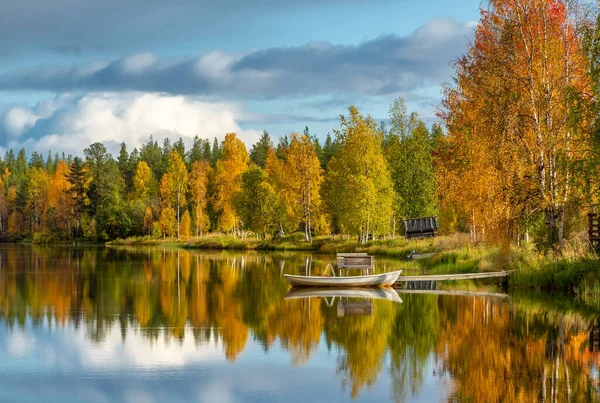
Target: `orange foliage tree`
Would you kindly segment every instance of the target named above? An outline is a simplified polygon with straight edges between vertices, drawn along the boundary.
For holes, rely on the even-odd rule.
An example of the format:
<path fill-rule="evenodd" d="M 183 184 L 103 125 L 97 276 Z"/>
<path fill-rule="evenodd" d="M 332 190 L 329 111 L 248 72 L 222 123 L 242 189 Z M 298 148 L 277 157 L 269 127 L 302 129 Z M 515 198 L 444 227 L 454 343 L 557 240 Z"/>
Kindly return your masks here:
<path fill-rule="evenodd" d="M 491 0 L 487 10 L 483 10 L 474 41 L 467 55 L 459 59 L 456 65 L 456 87 L 446 87 L 443 117 L 449 129 L 444 175 L 439 178 L 451 192 L 456 205 L 462 205 L 472 224 L 490 225 L 505 233 L 510 233 L 525 211 L 543 213 L 548 243 L 559 248 L 564 244 L 565 213 L 568 204 L 578 196 L 576 164 L 585 158 L 589 118 L 584 111 L 585 95 L 590 88 L 580 27 L 584 17 L 579 2 L 572 0 Z"/>

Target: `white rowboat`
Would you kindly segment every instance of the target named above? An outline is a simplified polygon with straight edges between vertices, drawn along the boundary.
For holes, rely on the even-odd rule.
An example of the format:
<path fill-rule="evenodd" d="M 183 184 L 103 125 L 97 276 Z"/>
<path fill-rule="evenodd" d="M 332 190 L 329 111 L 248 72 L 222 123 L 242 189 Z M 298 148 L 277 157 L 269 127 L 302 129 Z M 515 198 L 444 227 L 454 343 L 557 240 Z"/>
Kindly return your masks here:
<path fill-rule="evenodd" d="M 396 281 L 402 272 L 402 270 L 374 275 L 326 277 L 320 276 L 305 276 L 284 274 L 284 276 L 289 283 L 295 287 L 305 287 L 309 286 L 314 287 L 391 287 Z"/>

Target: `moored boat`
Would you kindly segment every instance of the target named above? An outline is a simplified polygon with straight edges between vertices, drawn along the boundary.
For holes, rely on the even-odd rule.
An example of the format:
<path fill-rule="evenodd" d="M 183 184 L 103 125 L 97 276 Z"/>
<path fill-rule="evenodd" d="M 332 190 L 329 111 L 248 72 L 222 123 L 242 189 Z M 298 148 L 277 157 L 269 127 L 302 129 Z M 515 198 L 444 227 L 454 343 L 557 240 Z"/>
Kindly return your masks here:
<path fill-rule="evenodd" d="M 396 281 L 402 272 L 402 270 L 380 274 L 356 276 L 339 276 L 335 277 L 315 276 L 307 276 L 284 274 L 284 276 L 289 283 L 295 287 L 391 287 Z"/>

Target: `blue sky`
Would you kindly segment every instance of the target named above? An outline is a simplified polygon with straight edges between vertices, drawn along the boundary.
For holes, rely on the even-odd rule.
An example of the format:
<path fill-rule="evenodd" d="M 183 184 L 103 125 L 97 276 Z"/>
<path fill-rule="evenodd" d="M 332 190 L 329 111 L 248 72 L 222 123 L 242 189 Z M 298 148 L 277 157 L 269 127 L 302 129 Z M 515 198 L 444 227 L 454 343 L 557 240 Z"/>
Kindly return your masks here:
<path fill-rule="evenodd" d="M 305 124 L 321 138 L 337 126 L 338 117 L 351 103 L 378 119 L 385 119 L 389 105 L 397 95 L 406 99 L 409 109 L 417 111 L 430 123 L 440 99 L 440 84 L 452 80 L 451 62 L 465 52 L 479 14 L 480 0 L 442 1 L 368 0 L 307 0 L 209 1 L 175 0 L 167 2 L 159 0 L 58 0 L 51 2 L 44 0 L 3 1 L 0 17 L 0 148 L 24 147 L 29 151 L 65 151 L 77 154 L 92 141 L 103 141 L 113 152 L 121 141 L 137 147 L 152 134 L 156 138 L 181 136 L 188 144 L 194 135 L 222 138 L 226 132 L 235 131 L 250 146 L 265 128 L 275 137 L 303 130 Z"/>

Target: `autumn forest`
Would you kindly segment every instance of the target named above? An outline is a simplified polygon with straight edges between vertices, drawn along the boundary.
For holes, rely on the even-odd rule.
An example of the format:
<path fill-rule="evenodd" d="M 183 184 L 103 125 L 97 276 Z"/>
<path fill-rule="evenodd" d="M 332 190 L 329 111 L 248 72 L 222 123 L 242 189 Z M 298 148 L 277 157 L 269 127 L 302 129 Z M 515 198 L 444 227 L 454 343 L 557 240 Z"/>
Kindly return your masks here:
<path fill-rule="evenodd" d="M 455 61 L 453 82 L 443 85 L 443 101 L 438 110 L 439 122 L 428 126 L 418 114 L 409 112 L 401 97 L 392 101 L 387 119 L 378 120 L 352 106 L 324 141 L 307 127 L 302 132 L 286 135 L 275 140 L 266 131 L 255 145 L 246 145 L 233 133 L 226 134 L 223 141 L 204 139 L 200 132 L 189 148 L 180 137 L 157 142 L 152 136 L 138 149 L 123 143 L 118 156 L 111 156 L 103 144 L 93 143 L 79 156 L 9 150 L 0 161 L 0 239 L 7 241 L 29 240 L 40 242 L 83 240 L 100 241 L 131 237 L 186 239 L 214 232 L 241 237 L 253 236 L 268 240 L 300 231 L 308 243 L 317 235 L 338 235 L 363 243 L 376 238 L 390 238 L 403 233 L 403 219 L 438 214 L 441 233 L 469 232 L 472 238 L 511 245 L 531 238 L 538 247 L 561 251 L 572 236 L 584 230 L 588 213 L 597 209 L 600 183 L 600 83 L 600 19 L 595 9 L 585 2 L 568 0 L 492 0 L 483 11 L 468 52 Z"/>

